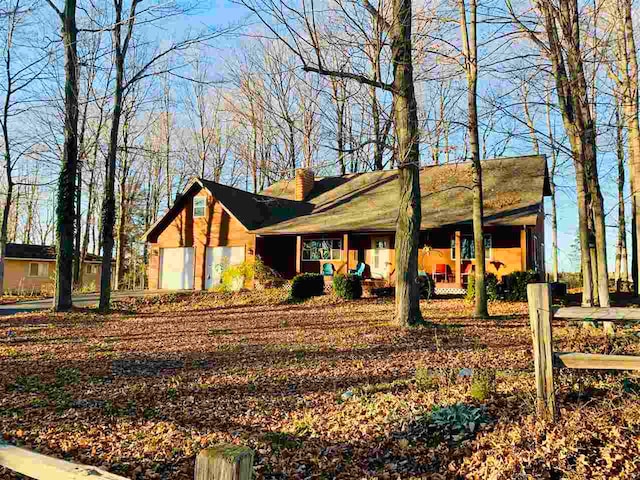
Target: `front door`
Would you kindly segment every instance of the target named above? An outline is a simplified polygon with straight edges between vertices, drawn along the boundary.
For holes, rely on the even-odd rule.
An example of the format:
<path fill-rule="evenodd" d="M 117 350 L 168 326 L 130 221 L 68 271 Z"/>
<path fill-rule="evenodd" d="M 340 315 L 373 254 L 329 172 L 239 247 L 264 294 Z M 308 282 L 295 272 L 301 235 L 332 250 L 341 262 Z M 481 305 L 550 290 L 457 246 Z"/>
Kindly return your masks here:
<path fill-rule="evenodd" d="M 373 237 L 371 241 L 371 260 L 370 269 L 372 278 L 388 278 L 389 274 L 390 260 L 390 241 L 389 237 Z"/>

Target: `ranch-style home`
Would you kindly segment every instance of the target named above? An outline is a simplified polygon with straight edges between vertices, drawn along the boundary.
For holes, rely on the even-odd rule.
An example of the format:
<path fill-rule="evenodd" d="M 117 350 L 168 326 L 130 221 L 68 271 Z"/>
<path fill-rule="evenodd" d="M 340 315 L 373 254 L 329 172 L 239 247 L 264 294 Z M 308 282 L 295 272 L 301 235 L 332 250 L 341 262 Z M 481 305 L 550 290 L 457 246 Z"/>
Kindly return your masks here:
<path fill-rule="evenodd" d="M 173 206 L 145 233 L 144 238 L 150 245 L 150 259 L 148 269 L 149 289 L 209 289 L 221 283 L 221 271 L 228 265 L 252 262 L 257 256 L 287 279 L 301 272 L 320 272 L 328 276 L 355 271 L 367 281 L 378 283 L 393 282 L 395 273 L 394 235 L 398 210 L 399 189 L 396 170 L 370 172 L 317 178 L 310 169 L 298 169 L 293 179 L 277 181 L 258 195 L 200 178 L 191 180 Z M 483 160 L 483 178 L 486 262 L 487 271 L 500 276 L 514 271 L 534 269 L 544 274 L 544 196 L 551 194 L 545 156 L 524 156 Z M 433 275 L 439 293 L 461 293 L 476 263 L 472 238 L 472 220 L 471 164 L 466 162 L 424 167 L 420 170 L 422 206 L 419 264 L 420 274 Z"/>
<path fill-rule="evenodd" d="M 7 243 L 4 261 L 4 291 L 19 294 L 31 294 L 35 293 L 48 294 L 53 293 L 56 256 L 55 246 L 12 243 Z M 83 287 L 97 289 L 99 282 L 101 267 L 102 257 L 88 253 L 81 268 L 83 269 L 82 276 Z"/>

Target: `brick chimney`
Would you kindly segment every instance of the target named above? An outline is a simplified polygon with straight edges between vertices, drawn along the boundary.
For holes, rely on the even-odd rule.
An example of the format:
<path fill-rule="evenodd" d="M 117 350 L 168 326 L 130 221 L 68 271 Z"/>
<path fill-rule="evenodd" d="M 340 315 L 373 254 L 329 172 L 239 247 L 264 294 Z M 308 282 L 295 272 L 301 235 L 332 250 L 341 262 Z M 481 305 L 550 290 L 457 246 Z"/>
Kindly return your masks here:
<path fill-rule="evenodd" d="M 300 168 L 295 170 L 295 200 L 302 201 L 306 199 L 306 198 L 313 188 L 314 184 L 314 174 L 313 170 L 304 168 Z"/>

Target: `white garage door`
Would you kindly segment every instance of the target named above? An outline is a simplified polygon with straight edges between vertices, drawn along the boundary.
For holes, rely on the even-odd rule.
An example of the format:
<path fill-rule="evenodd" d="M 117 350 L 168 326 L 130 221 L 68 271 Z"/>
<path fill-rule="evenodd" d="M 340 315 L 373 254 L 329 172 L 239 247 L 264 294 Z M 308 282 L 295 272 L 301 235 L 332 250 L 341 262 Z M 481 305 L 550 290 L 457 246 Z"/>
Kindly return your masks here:
<path fill-rule="evenodd" d="M 206 252 L 207 258 L 207 265 L 206 288 L 209 289 L 215 286 L 220 285 L 222 273 L 225 268 L 230 265 L 237 265 L 242 264 L 245 260 L 245 249 L 243 245 L 239 247 L 208 247 Z"/>
<path fill-rule="evenodd" d="M 182 248 L 162 248 L 160 251 L 160 289 L 193 289 L 194 275 L 194 249 L 190 247 Z"/>

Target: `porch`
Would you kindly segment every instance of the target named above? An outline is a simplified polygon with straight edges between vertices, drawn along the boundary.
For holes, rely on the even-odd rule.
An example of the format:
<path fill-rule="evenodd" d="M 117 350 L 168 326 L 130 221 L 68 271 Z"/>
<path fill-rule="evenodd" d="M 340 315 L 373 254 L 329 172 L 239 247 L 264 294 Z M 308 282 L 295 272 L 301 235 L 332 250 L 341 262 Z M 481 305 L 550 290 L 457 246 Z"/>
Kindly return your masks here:
<path fill-rule="evenodd" d="M 332 275 L 357 272 L 364 280 L 365 285 L 370 284 L 376 288 L 395 284 L 395 232 L 338 232 L 329 234 L 314 234 L 258 237 L 257 252 L 267 264 L 279 272 L 287 279 L 299 273 L 323 273 L 327 283 L 332 281 Z M 475 265 L 471 227 L 431 229 L 421 232 L 418 265 L 419 275 L 429 275 L 435 280 L 436 294 L 465 294 L 469 276 L 474 273 Z M 487 271 L 500 276 L 513 271 L 530 269 L 529 244 L 532 234 L 527 227 L 494 227 L 486 229 L 485 247 Z M 285 254 L 291 251 L 294 255 Z"/>

